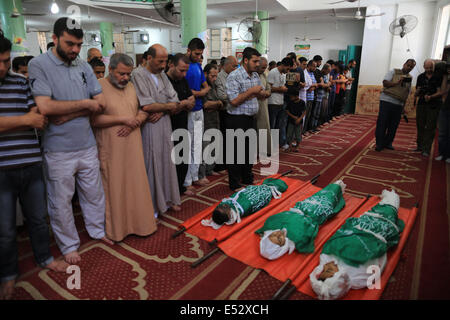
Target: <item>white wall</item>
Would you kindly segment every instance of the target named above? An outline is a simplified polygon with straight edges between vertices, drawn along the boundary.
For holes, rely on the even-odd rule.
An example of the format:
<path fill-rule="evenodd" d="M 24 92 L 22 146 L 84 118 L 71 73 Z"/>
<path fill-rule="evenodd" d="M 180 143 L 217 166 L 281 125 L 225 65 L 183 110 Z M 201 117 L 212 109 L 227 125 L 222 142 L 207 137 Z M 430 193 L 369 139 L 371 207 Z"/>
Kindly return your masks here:
<path fill-rule="evenodd" d="M 389 25 L 396 17 L 397 9 L 395 5 L 390 6 L 385 6 L 380 9 L 386 14 L 380 17 L 381 21 L 380 25 L 381 29 L 371 29 L 366 25 L 364 29 L 364 35 L 361 58 L 360 68 L 359 85 L 380 85 L 385 75 L 389 69 L 392 49 L 393 36 L 389 33 Z M 366 20 L 366 24 L 368 24 L 370 20 Z"/>
<path fill-rule="evenodd" d="M 311 46 L 311 57 L 317 54 L 322 56 L 324 60 L 333 59 L 338 59 L 338 50 L 346 50 L 348 45 L 362 45 L 363 41 L 363 37 L 364 21 L 339 21 L 337 31 L 335 22 L 309 22 L 307 27 L 308 33 L 308 37 L 321 38 L 325 39 L 318 41 L 308 41 Z M 294 39 L 296 37 L 304 38 L 305 34 L 305 23 L 279 23 L 276 21 L 270 21 L 269 29 L 268 52 L 268 59 L 279 61 L 286 56 L 287 53 L 294 51 L 294 44 L 303 44 L 303 42 Z M 232 44 L 232 54 L 235 55 L 236 49 L 241 47 L 245 47 L 252 44 L 234 40 Z M 232 29 L 232 39 L 240 39 L 238 31 L 238 24 L 228 24 Z"/>
<path fill-rule="evenodd" d="M 338 21 L 336 30 L 336 23 L 330 19 L 330 22 L 308 22 L 307 27 L 304 22 L 300 23 L 278 24 L 271 22 L 269 29 L 269 60 L 275 60 L 280 61 L 289 52 L 294 51 L 294 44 L 311 44 L 311 58 L 315 55 L 321 55 L 325 61 L 330 59 L 337 60 L 339 50 L 346 50 L 348 45 L 362 45 L 363 41 L 363 37 L 364 21 Z M 295 37 L 303 38 L 306 34 L 310 38 L 323 38 L 323 40 L 303 42 L 295 39 Z"/>
<path fill-rule="evenodd" d="M 37 32 L 31 32 L 26 34 L 26 38 L 27 44 L 26 43 L 28 50 L 29 50 L 28 55 L 37 56 L 40 54 L 40 49 L 38 39 Z"/>
<path fill-rule="evenodd" d="M 182 48 L 181 29 L 172 29 L 170 32 L 170 48 L 169 52 L 173 53 L 177 53 L 182 52 L 183 54 L 187 50 Z"/>
<path fill-rule="evenodd" d="M 426 59 L 431 58 L 432 44 L 434 29 L 436 22 L 435 12 L 436 2 L 428 2 L 424 3 L 420 2 L 414 2 L 410 3 L 398 4 L 397 17 L 405 15 L 415 15 L 418 19 L 418 23 L 417 27 L 403 38 L 396 36 L 393 42 L 390 69 L 397 68 L 403 65 L 408 58 L 412 58 L 416 60 L 417 66 L 412 73 L 415 79 L 423 70 L 423 63 Z M 408 52 L 408 43 L 409 45 L 410 52 Z"/>
<path fill-rule="evenodd" d="M 134 46 L 136 54 L 144 53 L 150 46 L 157 43 L 162 45 L 170 51 L 171 45 L 170 39 L 171 35 L 170 29 L 158 28 L 137 28 L 142 31 L 133 33 L 135 45 Z M 139 41 L 139 34 L 148 32 L 149 38 L 149 44 L 142 44 L 138 43 Z"/>
<path fill-rule="evenodd" d="M 152 45 L 156 43 L 162 44 L 170 53 L 185 52 L 185 49 L 181 49 L 181 40 L 178 36 L 182 33 L 180 29 L 152 28 L 136 28 L 143 32 L 137 32 L 133 34 L 135 45 L 134 43 L 135 54 L 141 54 L 145 51 Z M 37 32 L 27 33 L 27 45 L 30 52 L 29 54 L 36 56 L 40 54 L 39 46 L 37 38 Z M 91 44 L 85 43 L 81 49 L 80 56 L 83 60 L 87 58 L 87 50 L 94 47 L 101 50 L 101 44 Z M 140 33 L 149 33 L 149 44 L 138 44 L 139 40 L 138 38 Z M 84 30 L 85 33 L 97 33 L 100 37 L 100 30 Z M 47 43 L 51 41 L 51 33 L 47 33 Z M 118 32 L 120 30 L 114 30 Z"/>
<path fill-rule="evenodd" d="M 381 30 L 370 29 L 365 25 L 359 84 L 362 85 L 381 85 L 384 76 L 391 68 L 401 68 L 405 61 L 410 58 L 414 58 L 417 62 L 417 66 L 412 73 L 414 77 L 414 85 L 418 75 L 423 69 L 423 64 L 424 60 L 431 57 L 433 38 L 436 22 L 435 12 L 436 8 L 436 2 L 426 2 L 419 1 L 415 2 L 403 3 L 396 5 L 382 6 L 380 11 L 386 13 L 381 18 Z M 419 21 L 417 27 L 403 38 L 397 36 L 393 36 L 389 31 L 389 26 L 392 21 L 403 15 L 415 15 Z M 408 44 L 410 50 L 408 53 Z"/>

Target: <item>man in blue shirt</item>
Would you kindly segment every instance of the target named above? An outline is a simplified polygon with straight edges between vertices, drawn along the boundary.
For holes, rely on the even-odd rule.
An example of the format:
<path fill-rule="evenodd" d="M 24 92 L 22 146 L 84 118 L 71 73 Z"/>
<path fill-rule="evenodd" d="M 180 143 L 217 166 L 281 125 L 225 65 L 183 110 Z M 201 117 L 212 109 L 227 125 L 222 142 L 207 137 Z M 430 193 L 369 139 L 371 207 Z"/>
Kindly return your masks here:
<path fill-rule="evenodd" d="M 200 63 L 205 46 L 202 40 L 198 38 L 194 38 L 188 43 L 187 55 L 190 61 L 189 69 L 186 75 L 186 79 L 191 89 L 196 101 L 194 108 L 188 113 L 188 128 L 191 139 L 191 144 L 189 168 L 184 181 L 184 186 L 189 191 L 195 192 L 195 188 L 191 185 L 194 183 L 200 185 L 205 185 L 210 182 L 205 178 L 199 180 L 198 175 L 200 165 L 202 161 L 203 121 L 203 99 L 211 88 L 208 85 Z"/>

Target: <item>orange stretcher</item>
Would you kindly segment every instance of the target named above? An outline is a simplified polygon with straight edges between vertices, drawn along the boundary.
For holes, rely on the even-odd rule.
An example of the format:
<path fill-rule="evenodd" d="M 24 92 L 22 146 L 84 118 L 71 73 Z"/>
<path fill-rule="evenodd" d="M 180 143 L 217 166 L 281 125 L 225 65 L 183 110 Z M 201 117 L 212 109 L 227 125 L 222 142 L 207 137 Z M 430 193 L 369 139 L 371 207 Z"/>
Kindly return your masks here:
<path fill-rule="evenodd" d="M 242 218 L 241 222 L 230 225 L 224 225 L 219 229 L 216 230 L 210 227 L 204 226 L 201 224 L 201 220 L 210 218 L 215 208 L 220 202 L 218 202 L 212 206 L 205 209 L 183 223 L 179 227 L 183 230 L 204 240 L 220 242 L 226 239 L 269 212 L 273 213 L 280 212 L 279 208 L 284 206 L 287 199 L 292 198 L 296 198 L 301 194 L 304 188 L 311 185 L 311 182 L 307 182 L 295 179 L 284 177 L 277 177 L 284 181 L 288 186 L 287 190 L 282 195 L 280 199 L 272 199 L 270 203 L 265 207 L 249 216 Z"/>
<path fill-rule="evenodd" d="M 418 209 L 416 207 L 408 209 L 404 208 L 399 208 L 398 217 L 404 221 L 405 227 L 400 237 L 400 240 L 397 246 L 388 251 L 386 265 L 381 275 L 380 289 L 367 289 L 350 290 L 342 299 L 347 300 L 376 300 L 380 299 L 382 293 L 385 288 L 390 277 L 396 267 L 408 237 L 414 224 L 415 219 L 417 215 Z M 318 264 L 321 251 L 316 250 L 313 254 L 311 261 L 293 282 L 293 285 L 301 292 L 315 298 L 318 298 L 310 286 L 309 275 Z M 372 206 L 361 208 L 358 213 L 358 217 L 371 208 Z M 376 198 L 378 203 L 380 199 Z"/>
<path fill-rule="evenodd" d="M 245 263 L 255 268 L 263 269 L 276 279 L 283 281 L 289 280 L 298 269 L 302 269 L 310 261 L 312 254 L 301 254 L 294 250 L 293 254 L 287 255 L 287 254 L 276 260 L 271 261 L 261 256 L 259 249 L 260 236 L 254 233 L 257 229 L 261 228 L 268 217 L 277 213 L 288 210 L 294 206 L 296 202 L 301 201 L 311 196 L 322 189 L 312 185 L 309 185 L 302 190 L 302 194 L 297 197 L 289 198 L 277 212 L 268 212 L 252 224 L 247 226 L 231 237 L 218 245 L 223 252 L 229 256 Z M 367 200 L 367 198 L 357 198 L 344 194 L 346 205 L 339 213 L 319 227 L 319 231 L 315 240 L 315 251 L 323 243 L 344 223 L 347 218 L 352 216 Z"/>
<path fill-rule="evenodd" d="M 260 255 L 259 248 L 260 236 L 254 232 L 262 227 L 267 218 L 280 212 L 288 210 L 294 206 L 296 202 L 301 201 L 313 195 L 322 189 L 308 182 L 283 177 L 282 179 L 288 184 L 288 189 L 280 199 L 273 199 L 269 205 L 250 216 L 242 219 L 241 223 L 230 226 L 224 226 L 217 230 L 200 225 L 200 221 L 210 216 L 217 204 L 204 210 L 181 225 L 190 233 L 208 241 L 212 240 L 218 246 L 206 256 L 198 260 L 200 263 L 211 256 L 220 249 L 228 256 L 253 267 L 264 270 L 273 277 L 285 283 L 273 297 L 284 299 L 297 290 L 312 297 L 317 298 L 310 285 L 309 275 L 319 263 L 320 254 L 325 243 L 345 222 L 347 218 L 360 216 L 381 201 L 379 197 L 371 197 L 361 198 L 344 194 L 346 205 L 340 212 L 320 226 L 315 242 L 315 252 L 310 254 L 302 254 L 295 251 L 290 255 L 285 255 L 277 260 L 271 261 L 266 259 Z M 385 268 L 381 276 L 381 289 L 371 289 L 350 290 L 343 299 L 366 300 L 379 299 L 400 258 L 401 253 L 413 226 L 417 213 L 417 208 L 406 209 L 399 208 L 399 218 L 405 222 L 405 227 L 401 235 L 399 244 L 388 252 L 388 260 Z M 280 295 L 287 286 L 290 286 L 283 296 Z"/>

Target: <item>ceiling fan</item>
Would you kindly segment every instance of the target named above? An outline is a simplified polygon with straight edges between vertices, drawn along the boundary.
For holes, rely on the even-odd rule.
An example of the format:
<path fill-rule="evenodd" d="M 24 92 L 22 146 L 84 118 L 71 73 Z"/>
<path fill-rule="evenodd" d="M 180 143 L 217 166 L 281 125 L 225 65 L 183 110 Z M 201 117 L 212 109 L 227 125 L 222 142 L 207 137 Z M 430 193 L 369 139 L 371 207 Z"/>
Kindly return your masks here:
<path fill-rule="evenodd" d="M 122 14 L 121 19 L 121 32 L 119 33 L 124 34 L 129 34 L 137 32 L 139 32 L 142 30 L 136 30 L 138 29 L 132 30 L 131 31 L 129 25 L 126 30 L 126 27 L 125 29 L 124 21 L 124 17 Z"/>
<path fill-rule="evenodd" d="M 47 33 L 52 32 L 52 30 L 46 29 L 39 29 L 31 27 L 27 27 L 26 30 L 27 33 L 36 32 L 42 32 Z"/>
<path fill-rule="evenodd" d="M 375 14 L 369 15 L 363 15 L 360 8 L 360 0 L 358 0 L 358 8 L 354 16 L 337 16 L 336 13 L 335 9 L 333 9 L 334 17 L 339 18 L 344 18 L 360 20 L 373 17 L 382 16 L 386 14 L 384 13 Z M 350 1 L 347 2 L 355 2 L 357 0 L 350 0 Z M 342 2 L 346 2 L 348 1 L 340 1 Z"/>
<path fill-rule="evenodd" d="M 303 38 L 297 37 L 295 37 L 296 40 L 301 41 L 307 42 L 310 41 L 316 41 L 325 39 L 323 38 L 309 38 L 307 35 L 307 31 L 308 17 L 305 17 L 305 36 Z"/>
<path fill-rule="evenodd" d="M 155 9 L 162 18 L 168 22 L 175 24 L 179 24 L 181 19 L 181 12 L 176 11 L 176 8 L 174 3 L 180 3 L 178 2 L 174 2 L 174 0 L 153 0 L 152 2 Z"/>
<path fill-rule="evenodd" d="M 306 42 L 310 41 L 314 41 L 323 40 L 323 38 L 309 38 L 306 36 L 302 37 L 304 38 L 296 37 L 295 38 L 296 40 Z"/>
<path fill-rule="evenodd" d="M 336 4 L 346 2 L 352 3 L 357 1 L 359 0 L 343 0 L 339 1 L 330 3 L 327 4 Z"/>
<path fill-rule="evenodd" d="M 255 0 L 256 4 L 255 15 L 252 17 L 248 17 L 245 19 L 253 19 L 253 22 L 257 22 L 256 23 L 264 21 L 274 20 L 276 17 L 260 18 L 259 19 L 257 12 L 258 14 L 258 0 Z"/>

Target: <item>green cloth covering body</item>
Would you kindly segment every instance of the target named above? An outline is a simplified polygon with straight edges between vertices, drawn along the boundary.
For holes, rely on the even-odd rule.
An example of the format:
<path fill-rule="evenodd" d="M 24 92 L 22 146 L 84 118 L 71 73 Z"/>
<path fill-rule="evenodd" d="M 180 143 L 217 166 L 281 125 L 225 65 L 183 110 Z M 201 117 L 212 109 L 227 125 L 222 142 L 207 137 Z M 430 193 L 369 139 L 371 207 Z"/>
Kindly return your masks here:
<path fill-rule="evenodd" d="M 295 208 L 301 210 L 305 215 L 310 217 L 316 224 L 320 225 L 324 223 L 325 221 L 339 212 L 340 212 L 345 205 L 345 201 L 343 197 L 341 187 L 334 183 L 327 186 L 312 196 L 302 201 L 296 203 Z"/>
<path fill-rule="evenodd" d="M 400 234 L 403 230 L 405 225 L 401 219 L 398 219 L 396 208 L 390 205 L 382 205 L 378 204 L 360 217 L 347 219 L 345 223 L 325 244 L 322 253 L 335 256 L 341 259 L 347 264 L 351 266 L 357 267 L 372 259 L 378 258 L 385 254 L 389 248 L 398 244 L 400 238 Z"/>
<path fill-rule="evenodd" d="M 231 197 L 223 200 L 218 206 L 225 204 L 234 209 L 241 217 L 245 217 L 258 211 L 268 205 L 273 198 L 272 189 L 274 186 L 281 193 L 286 191 L 288 187 L 286 183 L 280 179 L 267 178 L 261 185 L 251 185 L 242 190 L 231 195 Z"/>
<path fill-rule="evenodd" d="M 254 232 L 262 236 L 265 231 L 281 229 L 285 228 L 287 231 L 287 238 L 295 243 L 296 250 L 302 253 L 310 253 L 314 252 L 314 241 L 317 235 L 320 225 L 328 219 L 338 213 L 345 205 L 345 201 L 343 198 L 341 187 L 336 184 L 330 184 L 310 197 L 302 201 L 296 203 L 293 209 L 276 214 L 268 218 L 265 222 L 262 228 Z"/>

